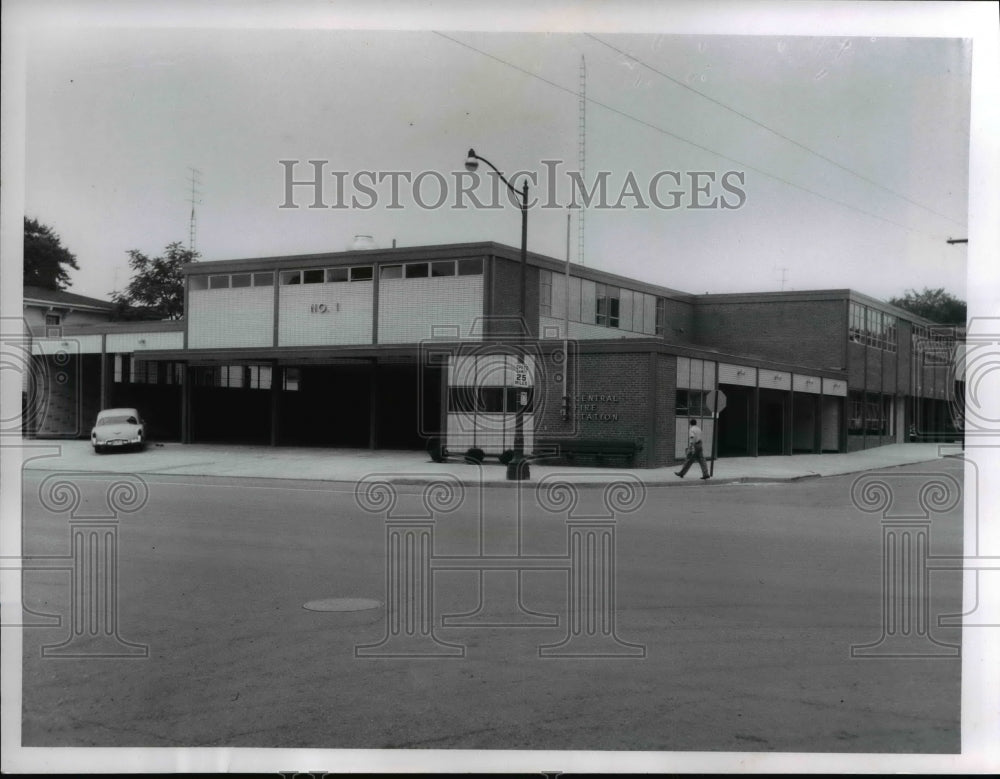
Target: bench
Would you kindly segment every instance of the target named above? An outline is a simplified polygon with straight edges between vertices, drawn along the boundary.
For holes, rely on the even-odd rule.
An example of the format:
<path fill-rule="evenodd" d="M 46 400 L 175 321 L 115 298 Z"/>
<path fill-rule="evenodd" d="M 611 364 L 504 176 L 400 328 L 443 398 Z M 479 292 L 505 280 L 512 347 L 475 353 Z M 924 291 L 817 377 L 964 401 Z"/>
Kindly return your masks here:
<path fill-rule="evenodd" d="M 635 441 L 619 439 L 572 439 L 567 440 L 536 442 L 536 451 L 552 451 L 563 458 L 571 464 L 579 460 L 591 461 L 597 465 L 603 465 L 608 461 L 620 461 L 627 466 L 631 466 L 640 447 Z"/>

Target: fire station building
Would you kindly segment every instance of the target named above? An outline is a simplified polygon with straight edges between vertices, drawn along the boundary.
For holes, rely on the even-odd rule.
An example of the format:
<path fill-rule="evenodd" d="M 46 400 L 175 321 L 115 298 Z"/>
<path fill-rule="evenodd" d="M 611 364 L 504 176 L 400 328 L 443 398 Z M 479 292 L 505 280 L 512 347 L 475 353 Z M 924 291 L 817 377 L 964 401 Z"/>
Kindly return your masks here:
<path fill-rule="evenodd" d="M 434 438 L 456 454 L 475 447 L 492 456 L 510 450 L 520 414 L 526 452 L 583 440 L 634 443 L 637 467 L 661 467 L 683 458 L 689 418 L 701 419 L 708 454 L 723 457 L 854 451 L 923 436 L 953 436 L 951 405 L 956 400 L 952 333 L 919 317 L 851 290 L 695 295 L 532 254 L 523 268 L 518 249 L 488 242 L 193 263 L 186 266 L 185 317 L 177 322 L 98 323 L 47 331 L 32 340 L 34 367 L 26 405 L 26 432 L 38 436 L 87 436 L 99 408 L 138 407 L 153 440 L 400 449 L 423 448 Z"/>

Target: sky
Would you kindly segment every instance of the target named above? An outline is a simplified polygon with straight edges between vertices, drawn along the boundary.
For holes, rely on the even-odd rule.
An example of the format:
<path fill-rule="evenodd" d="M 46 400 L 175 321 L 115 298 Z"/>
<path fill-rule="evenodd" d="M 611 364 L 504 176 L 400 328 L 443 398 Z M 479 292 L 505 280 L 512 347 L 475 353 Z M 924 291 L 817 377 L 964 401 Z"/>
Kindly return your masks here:
<path fill-rule="evenodd" d="M 634 33 L 583 27 L 574 32 L 489 32 L 466 29 L 341 30 L 187 26 L 180 10 L 168 26 L 37 25 L 26 37 L 24 212 L 52 227 L 78 259 L 71 291 L 102 298 L 129 283 L 128 249 L 155 255 L 171 242 L 190 243 L 192 168 L 197 169 L 195 246 L 204 261 L 343 250 L 364 233 L 383 248 L 489 240 L 519 246 L 520 222 L 517 207 L 457 209 L 457 179 L 470 146 L 507 174 L 532 170 L 537 177 L 529 192 L 548 207 L 530 209 L 528 243 L 532 251 L 692 293 L 852 288 L 882 300 L 928 286 L 966 298 L 966 247 L 945 240 L 967 237 L 971 43 L 958 37 L 829 36 Z M 570 172 L 578 171 L 582 145 L 587 186 L 605 176 L 607 206 L 570 211 Z M 342 171 L 347 208 L 311 208 L 313 188 L 296 185 L 286 197 L 286 177 L 312 178 L 311 160 L 323 160 L 323 204 L 337 203 L 335 172 Z M 393 204 L 391 172 L 422 181 L 419 191 L 402 178 Z M 585 132 L 581 132 L 581 60 L 586 68 Z M 358 175 L 376 194 L 372 198 L 353 185 Z M 488 204 L 492 192 L 485 182 L 475 192 Z M 432 209 L 444 180 L 448 201 Z"/>

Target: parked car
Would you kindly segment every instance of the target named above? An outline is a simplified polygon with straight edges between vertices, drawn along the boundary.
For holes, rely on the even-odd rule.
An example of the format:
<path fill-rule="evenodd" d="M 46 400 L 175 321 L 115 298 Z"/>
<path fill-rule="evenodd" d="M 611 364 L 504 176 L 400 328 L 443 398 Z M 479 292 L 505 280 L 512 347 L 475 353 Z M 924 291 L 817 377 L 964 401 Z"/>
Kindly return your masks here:
<path fill-rule="evenodd" d="M 133 448 L 141 450 L 145 446 L 146 440 L 145 424 L 135 408 L 115 408 L 101 411 L 98 415 L 91 434 L 91 440 L 95 453 L 101 454 L 111 449 Z"/>

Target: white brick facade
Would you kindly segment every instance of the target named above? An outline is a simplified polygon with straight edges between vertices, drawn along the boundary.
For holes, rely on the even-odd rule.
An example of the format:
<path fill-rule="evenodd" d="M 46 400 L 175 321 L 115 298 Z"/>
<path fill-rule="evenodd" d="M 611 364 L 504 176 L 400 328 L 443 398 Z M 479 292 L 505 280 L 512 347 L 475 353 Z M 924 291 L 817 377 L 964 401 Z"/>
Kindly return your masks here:
<path fill-rule="evenodd" d="M 343 282 L 343 283 L 288 285 L 279 287 L 279 346 L 297 346 L 371 344 L 373 340 L 372 326 L 374 285 L 372 281 Z"/>
<path fill-rule="evenodd" d="M 483 275 L 471 275 L 430 278 L 382 279 L 380 283 L 379 306 L 379 343 L 416 343 L 434 336 L 434 328 L 456 326 L 463 337 L 480 338 L 482 333 L 478 331 L 483 313 Z"/>
<path fill-rule="evenodd" d="M 273 286 L 227 289 L 190 290 L 188 297 L 188 348 L 249 347 L 267 347 L 273 344 Z"/>

